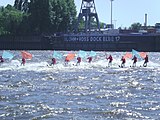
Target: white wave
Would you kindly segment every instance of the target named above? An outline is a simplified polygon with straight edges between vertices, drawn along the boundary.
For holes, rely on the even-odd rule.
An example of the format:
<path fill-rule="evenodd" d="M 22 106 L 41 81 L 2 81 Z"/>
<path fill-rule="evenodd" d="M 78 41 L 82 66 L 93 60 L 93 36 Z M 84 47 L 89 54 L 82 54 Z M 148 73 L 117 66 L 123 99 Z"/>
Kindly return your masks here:
<path fill-rule="evenodd" d="M 130 69 L 129 68 L 132 66 L 133 62 L 131 59 L 127 59 L 126 61 L 125 68 L 119 68 L 119 65 L 121 65 L 121 54 L 123 53 L 117 53 L 112 52 L 111 54 L 113 54 L 113 61 L 112 66 L 108 68 L 108 62 L 106 59 L 106 54 L 105 56 L 104 52 L 97 52 L 97 57 L 93 58 L 93 62 L 92 63 L 88 63 L 86 58 L 83 58 L 81 63 L 80 65 L 76 65 L 77 60 L 76 59 L 76 58 L 72 61 L 69 62 L 68 65 L 66 65 L 64 64 L 64 60 L 58 60 L 57 64 L 53 66 L 49 66 L 50 59 L 48 63 L 47 61 L 49 60 L 46 58 L 47 60 L 44 59 L 44 54 L 41 59 L 41 56 L 38 54 L 42 54 L 37 52 L 35 53 L 36 58 L 32 60 L 28 61 L 26 61 L 26 65 L 25 66 L 21 66 L 21 61 L 17 60 L 13 60 L 8 62 L 4 62 L 3 64 L 0 64 L 0 70 L 14 70 L 39 71 L 37 72 L 44 71 L 48 71 L 48 72 L 52 71 L 56 72 L 57 71 L 75 70 L 92 69 L 96 69 L 107 70 L 111 71 L 115 70 L 117 71 Z M 153 59 L 150 60 L 147 67 L 144 69 L 152 69 L 156 68 L 159 69 L 160 67 L 160 66 L 159 62 L 156 62 L 158 58 L 157 58 L 158 56 L 156 54 L 152 57 L 156 59 L 155 63 L 154 61 L 153 63 Z M 142 60 L 140 61 L 138 61 L 136 66 L 138 66 L 135 68 L 139 68 L 143 66 L 144 61 Z M 64 51 L 64 55 L 66 54 Z"/>

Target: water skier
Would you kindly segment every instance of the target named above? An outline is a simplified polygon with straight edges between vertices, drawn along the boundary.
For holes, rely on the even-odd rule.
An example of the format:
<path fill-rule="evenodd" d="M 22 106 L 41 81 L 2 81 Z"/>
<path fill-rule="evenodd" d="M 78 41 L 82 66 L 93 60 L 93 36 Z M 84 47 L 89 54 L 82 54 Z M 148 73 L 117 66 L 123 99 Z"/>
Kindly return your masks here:
<path fill-rule="evenodd" d="M 105 59 L 109 60 L 108 65 L 108 67 L 112 66 L 112 63 L 113 59 L 111 55 L 107 58 Z"/>
<path fill-rule="evenodd" d="M 52 58 L 52 61 L 50 65 L 51 66 L 56 64 L 56 59 L 54 58 Z"/>
<path fill-rule="evenodd" d="M 77 57 L 77 64 L 75 65 L 80 65 L 81 61 L 81 57 Z"/>
<path fill-rule="evenodd" d="M 121 61 L 122 61 L 121 66 L 118 66 L 122 68 L 125 66 L 126 60 L 124 57 L 125 56 L 122 56 Z"/>
<path fill-rule="evenodd" d="M 136 67 L 137 58 L 134 54 L 133 60 L 132 58 L 133 62 L 133 63 L 132 67 Z"/>
<path fill-rule="evenodd" d="M 22 58 L 21 66 L 22 64 L 24 66 L 26 62 L 25 58 Z"/>
<path fill-rule="evenodd" d="M 148 59 L 148 55 L 146 55 L 145 59 L 144 57 L 144 62 L 143 67 L 147 67 L 147 63 L 149 62 Z"/>
<path fill-rule="evenodd" d="M 88 57 L 87 60 L 88 58 L 88 63 L 91 63 L 92 59 L 92 57 Z"/>
<path fill-rule="evenodd" d="M 69 58 L 65 57 L 65 66 L 68 65 L 69 60 L 67 59 Z"/>
<path fill-rule="evenodd" d="M 3 63 L 4 61 L 5 60 L 1 57 L 3 56 L 0 56 L 0 63 Z"/>

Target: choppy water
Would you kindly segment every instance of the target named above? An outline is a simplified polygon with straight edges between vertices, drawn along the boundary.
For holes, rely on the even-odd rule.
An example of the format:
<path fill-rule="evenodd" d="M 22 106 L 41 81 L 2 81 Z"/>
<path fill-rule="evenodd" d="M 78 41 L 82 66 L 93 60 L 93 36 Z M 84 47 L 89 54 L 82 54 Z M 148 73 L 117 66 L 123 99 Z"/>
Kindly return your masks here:
<path fill-rule="evenodd" d="M 132 120 L 130 119 L 137 120 L 141 119 L 146 120 L 160 120 L 160 53 L 149 53 L 149 57 L 150 61 L 147 68 L 139 67 L 144 61 L 139 61 L 136 68 L 130 68 L 132 61 L 128 61 L 125 68 L 120 68 L 116 67 L 120 64 L 121 53 L 112 52 L 106 54 L 112 54 L 114 59 L 112 68 L 106 68 L 107 64 L 104 52 L 99 52 L 92 64 L 88 64 L 84 58 L 80 66 L 74 66 L 75 60 L 71 62 L 68 66 L 64 66 L 63 60 L 58 60 L 58 64 L 52 67 L 47 67 L 47 62 L 49 64 L 52 52 L 50 51 L 30 51 L 34 56 L 31 61 L 27 61 L 26 66 L 20 66 L 20 51 L 11 51 L 17 55 L 15 59 L 1 65 L 0 68 L 0 120 L 6 119 L 9 120 L 15 119 L 16 120 L 26 119 L 39 120 L 43 119 L 48 120 L 111 120 L 119 119 Z M 65 54 L 68 52 L 61 52 Z"/>

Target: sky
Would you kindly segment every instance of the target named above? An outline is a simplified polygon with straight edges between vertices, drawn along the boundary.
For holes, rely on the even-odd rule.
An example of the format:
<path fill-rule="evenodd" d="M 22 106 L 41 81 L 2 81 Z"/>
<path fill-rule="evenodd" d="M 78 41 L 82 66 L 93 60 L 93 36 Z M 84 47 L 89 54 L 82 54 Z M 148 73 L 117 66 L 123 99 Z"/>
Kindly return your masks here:
<path fill-rule="evenodd" d="M 160 23 L 160 12 L 159 14 L 160 8 L 160 0 L 114 0 L 112 3 L 113 12 L 112 16 L 113 23 L 116 28 L 120 27 L 125 28 L 123 27 L 128 27 L 133 23 L 140 22 L 138 23 L 144 24 L 144 17 L 146 13 L 148 16 L 147 25 L 155 26 L 155 23 Z M 96 10 L 98 14 L 99 20 L 100 21 L 110 25 L 111 22 L 111 4 L 110 0 L 94 0 L 95 2 Z M 5 6 L 8 4 L 14 5 L 14 0 L 0 0 L 0 6 Z M 79 13 L 82 1 L 83 0 L 74 0 L 77 8 L 77 13 Z"/>

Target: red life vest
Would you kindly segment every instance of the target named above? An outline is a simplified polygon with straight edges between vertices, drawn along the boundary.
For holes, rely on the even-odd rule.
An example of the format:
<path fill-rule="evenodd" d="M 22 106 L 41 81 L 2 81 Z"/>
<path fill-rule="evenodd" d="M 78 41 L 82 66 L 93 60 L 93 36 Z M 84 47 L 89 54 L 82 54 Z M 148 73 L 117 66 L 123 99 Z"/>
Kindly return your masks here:
<path fill-rule="evenodd" d="M 1 63 L 5 61 L 4 60 L 1 56 L 0 61 Z"/>
<path fill-rule="evenodd" d="M 52 58 L 52 63 L 55 64 L 56 64 L 56 59 L 54 58 Z"/>
<path fill-rule="evenodd" d="M 24 65 L 26 61 L 25 58 L 22 58 L 22 62 Z"/>
<path fill-rule="evenodd" d="M 81 57 L 78 57 L 77 60 L 78 60 L 77 63 L 80 63 L 81 61 Z"/>
<path fill-rule="evenodd" d="M 137 61 L 137 57 L 135 55 L 134 58 L 133 57 L 132 61 L 133 59 L 135 64 Z"/>
<path fill-rule="evenodd" d="M 109 58 L 109 62 L 112 62 L 113 59 L 111 55 L 106 59 L 108 60 Z"/>
<path fill-rule="evenodd" d="M 126 62 L 125 58 L 123 58 L 121 59 L 122 63 L 125 63 Z"/>
<path fill-rule="evenodd" d="M 87 61 L 90 63 L 92 61 L 92 57 L 90 57 L 86 58 L 90 61 Z"/>
<path fill-rule="evenodd" d="M 148 56 L 147 56 L 144 58 L 145 62 L 148 62 Z"/>

